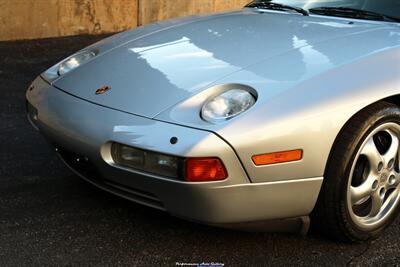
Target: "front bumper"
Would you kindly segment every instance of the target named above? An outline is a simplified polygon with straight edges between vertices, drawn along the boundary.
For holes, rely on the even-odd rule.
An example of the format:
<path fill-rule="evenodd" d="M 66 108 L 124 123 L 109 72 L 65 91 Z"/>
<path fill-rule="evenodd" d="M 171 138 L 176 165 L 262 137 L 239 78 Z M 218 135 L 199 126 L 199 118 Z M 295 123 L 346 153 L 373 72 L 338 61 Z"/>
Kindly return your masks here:
<path fill-rule="evenodd" d="M 44 136 L 57 148 L 64 161 L 76 172 L 88 181 L 105 190 L 142 204 L 167 211 L 173 215 L 202 223 L 223 225 L 307 216 L 311 212 L 316 202 L 322 181 L 321 177 L 305 179 L 265 183 L 251 183 L 242 165 L 231 146 L 218 136 L 210 132 L 153 120 L 97 105 L 78 98 L 51 86 L 40 77 L 33 82 L 33 90 L 29 90 L 26 95 L 30 113 L 31 120 Z M 216 182 L 190 183 L 168 179 L 162 177 L 125 169 L 108 164 L 104 158 L 105 145 L 112 141 L 143 149 L 155 151 L 183 157 L 219 157 L 224 163 L 229 175 L 228 179 Z M 171 137 L 177 137 L 179 142 L 174 145 L 170 143 Z"/>

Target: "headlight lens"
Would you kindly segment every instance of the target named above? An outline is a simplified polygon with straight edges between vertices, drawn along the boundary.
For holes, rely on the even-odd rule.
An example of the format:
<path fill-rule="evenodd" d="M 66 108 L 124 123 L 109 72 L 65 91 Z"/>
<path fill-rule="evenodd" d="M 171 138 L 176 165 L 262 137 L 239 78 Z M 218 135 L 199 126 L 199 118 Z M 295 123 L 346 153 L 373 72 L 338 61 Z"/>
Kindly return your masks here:
<path fill-rule="evenodd" d="M 207 102 L 205 104 L 202 108 L 201 115 L 204 120 L 215 123 L 223 122 L 232 118 L 247 110 L 254 105 L 256 99 L 251 93 L 246 90 L 242 89 L 231 89 L 213 98 Z"/>
<path fill-rule="evenodd" d="M 58 71 L 58 75 L 61 76 L 65 74 L 78 67 L 92 58 L 96 56 L 96 55 L 95 51 L 83 51 L 72 56 L 59 64 Z"/>

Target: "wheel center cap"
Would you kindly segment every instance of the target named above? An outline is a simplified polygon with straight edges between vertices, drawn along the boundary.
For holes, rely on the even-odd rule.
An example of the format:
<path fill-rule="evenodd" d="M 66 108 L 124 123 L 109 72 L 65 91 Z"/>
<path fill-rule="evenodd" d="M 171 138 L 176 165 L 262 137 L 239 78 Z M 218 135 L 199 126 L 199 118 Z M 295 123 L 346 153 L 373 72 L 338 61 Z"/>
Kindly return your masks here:
<path fill-rule="evenodd" d="M 385 183 L 389 175 L 386 173 L 382 173 L 380 177 L 380 181 L 381 183 Z"/>

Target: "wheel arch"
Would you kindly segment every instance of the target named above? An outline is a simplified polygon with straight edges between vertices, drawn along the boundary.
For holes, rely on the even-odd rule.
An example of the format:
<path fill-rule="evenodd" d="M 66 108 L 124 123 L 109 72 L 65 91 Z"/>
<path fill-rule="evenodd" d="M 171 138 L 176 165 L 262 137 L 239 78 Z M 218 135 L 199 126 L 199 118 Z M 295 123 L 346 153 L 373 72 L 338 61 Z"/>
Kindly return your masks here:
<path fill-rule="evenodd" d="M 363 138 L 364 134 L 368 134 L 370 123 L 367 119 L 371 114 L 375 114 L 384 108 L 391 108 L 400 107 L 400 94 L 396 94 L 388 97 L 382 98 L 369 104 L 364 106 L 354 113 L 351 117 L 347 119 L 338 132 L 330 149 L 327 161 L 324 170 L 323 181 L 317 202 L 311 214 L 312 224 L 316 229 L 324 231 L 328 229 L 329 231 L 324 233 L 336 239 L 348 242 L 348 241 L 355 242 L 372 239 L 378 235 L 386 226 L 375 230 L 369 233 L 363 233 L 351 230 L 351 231 L 345 226 L 351 224 L 347 218 L 343 221 L 336 220 L 345 216 L 342 200 L 343 200 L 342 188 L 344 184 L 338 177 L 348 172 L 348 165 L 341 162 L 348 162 L 353 157 L 353 153 L 348 153 L 352 141 L 351 134 L 347 136 L 347 141 L 342 141 L 342 135 L 346 140 L 346 131 L 349 130 L 354 133 L 354 129 L 359 129 L 358 127 L 364 129 L 359 138 Z M 359 144 L 359 141 L 355 140 L 353 144 Z M 353 237 L 355 232 L 359 237 Z M 334 165 L 329 164 L 336 161 Z M 397 115 L 400 112 L 396 111 Z M 343 234 L 343 229 L 346 230 Z M 338 223 L 331 223 L 334 221 Z"/>
<path fill-rule="evenodd" d="M 339 139 L 343 132 L 352 120 L 355 117 L 361 112 L 368 108 L 381 102 L 385 102 L 393 104 L 399 107 L 400 107 L 400 94 L 396 94 L 388 97 L 383 98 L 367 105 L 363 107 L 352 115 L 342 126 L 339 131 L 335 138 L 335 139 L 330 149 L 326 163 L 324 169 L 324 178 L 326 173 L 328 165 L 331 159 L 333 151 Z"/>

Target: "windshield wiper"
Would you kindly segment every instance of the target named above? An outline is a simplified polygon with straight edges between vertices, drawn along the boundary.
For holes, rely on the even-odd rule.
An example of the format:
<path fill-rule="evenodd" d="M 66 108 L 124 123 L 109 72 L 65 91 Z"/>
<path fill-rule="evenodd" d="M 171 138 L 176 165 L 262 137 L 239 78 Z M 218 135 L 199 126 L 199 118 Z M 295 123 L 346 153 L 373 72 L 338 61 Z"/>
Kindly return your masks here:
<path fill-rule="evenodd" d="M 400 19 L 375 12 L 364 10 L 354 8 L 344 7 L 320 7 L 316 8 L 313 8 L 308 11 L 316 14 L 325 15 L 340 16 L 359 19 L 364 19 L 377 20 L 395 22 L 400 22 Z"/>
<path fill-rule="evenodd" d="M 245 6 L 247 7 L 254 8 L 258 8 L 276 10 L 282 11 L 285 10 L 292 10 L 297 12 L 305 16 L 307 16 L 310 14 L 306 10 L 299 7 L 295 7 L 293 6 L 270 2 L 270 0 L 265 0 L 267 1 L 254 1 L 247 5 Z"/>

